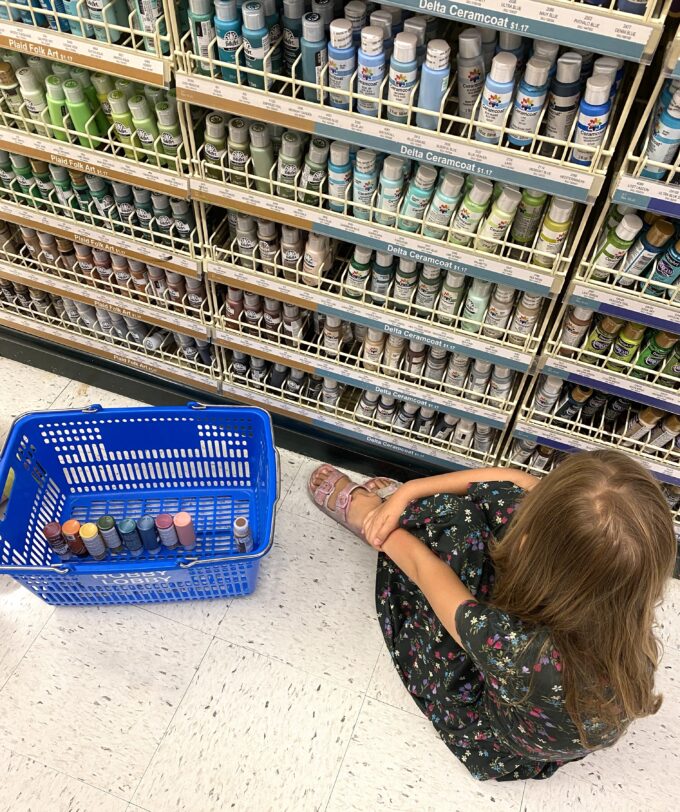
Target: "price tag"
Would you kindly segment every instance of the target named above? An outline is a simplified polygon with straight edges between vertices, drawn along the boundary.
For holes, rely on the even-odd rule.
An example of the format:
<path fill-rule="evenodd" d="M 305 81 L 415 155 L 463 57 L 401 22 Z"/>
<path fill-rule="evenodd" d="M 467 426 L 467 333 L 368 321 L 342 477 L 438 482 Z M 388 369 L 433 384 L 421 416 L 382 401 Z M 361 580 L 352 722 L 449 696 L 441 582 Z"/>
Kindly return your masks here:
<path fill-rule="evenodd" d="M 638 293 L 626 293 L 624 289 L 613 287 L 609 289 L 604 285 L 580 283 L 575 283 L 572 288 L 570 299 L 583 306 L 610 315 L 645 324 L 660 330 L 664 330 L 672 333 L 677 330 L 680 323 L 680 307 L 674 307 L 672 303 L 661 300 L 658 303 L 643 299 Z"/>
<path fill-rule="evenodd" d="M 636 208 L 650 211 L 659 214 L 667 215 L 674 218 L 680 218 L 680 186 L 624 174 L 618 180 L 613 196 L 614 202 L 632 206 Z"/>

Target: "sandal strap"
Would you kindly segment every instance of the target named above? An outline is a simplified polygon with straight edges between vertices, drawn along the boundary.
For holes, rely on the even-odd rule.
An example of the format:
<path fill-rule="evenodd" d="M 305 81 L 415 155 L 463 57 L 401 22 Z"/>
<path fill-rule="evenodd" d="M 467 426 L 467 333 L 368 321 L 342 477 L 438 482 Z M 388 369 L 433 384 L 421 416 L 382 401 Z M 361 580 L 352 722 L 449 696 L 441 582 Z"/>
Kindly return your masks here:
<path fill-rule="evenodd" d="M 363 485 L 350 482 L 337 494 L 335 504 L 333 511 L 337 513 L 341 516 L 343 522 L 347 524 L 347 511 L 351 503 L 352 494 L 359 489 L 369 492 Z"/>

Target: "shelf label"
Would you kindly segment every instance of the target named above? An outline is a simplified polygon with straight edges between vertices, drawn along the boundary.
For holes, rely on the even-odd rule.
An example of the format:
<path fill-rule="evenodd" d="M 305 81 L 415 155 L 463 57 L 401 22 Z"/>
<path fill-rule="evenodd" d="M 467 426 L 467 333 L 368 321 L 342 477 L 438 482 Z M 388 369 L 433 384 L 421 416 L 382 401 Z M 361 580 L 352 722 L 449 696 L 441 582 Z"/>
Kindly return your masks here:
<path fill-rule="evenodd" d="M 107 179 L 144 187 L 156 191 L 178 197 L 186 198 L 189 194 L 189 179 L 171 171 L 125 158 L 86 148 L 4 126 L 0 126 L 0 148 L 59 165 L 88 174 L 96 174 Z"/>
<path fill-rule="evenodd" d="M 447 0 L 394 0 L 394 5 L 423 14 L 432 14 L 452 19 L 464 25 L 477 25 L 509 31 L 527 37 L 551 40 L 567 45 L 590 50 L 634 61 L 641 61 L 656 27 L 630 15 L 616 15 L 605 9 L 589 5 L 585 7 L 573 4 L 558 5 L 538 0 L 469 0 L 464 3 Z"/>
<path fill-rule="evenodd" d="M 300 204 L 252 190 L 212 181 L 191 179 L 191 187 L 199 199 L 221 206 L 231 205 L 238 210 L 260 217 L 271 219 L 346 242 L 354 242 L 373 249 L 388 252 L 400 258 L 405 258 L 501 284 L 508 285 L 543 296 L 550 296 L 555 278 L 549 270 L 536 269 L 523 264 L 496 258 L 492 255 L 476 254 L 423 237 L 384 228 L 369 222 Z"/>
<path fill-rule="evenodd" d="M 619 178 L 613 196 L 613 202 L 628 205 L 640 209 L 680 219 L 680 186 L 625 174 Z"/>
<path fill-rule="evenodd" d="M 675 390 L 618 374 L 602 368 L 556 356 L 549 356 L 546 360 L 542 372 L 548 375 L 554 375 L 582 385 L 664 410 L 680 414 L 680 394 Z"/>
<path fill-rule="evenodd" d="M 595 284 L 581 283 L 574 283 L 569 298 L 571 303 L 609 315 L 644 324 L 659 330 L 664 330 L 672 333 L 677 332 L 680 321 L 680 308 L 676 308 L 670 303 L 662 300 L 657 303 L 643 298 L 637 293 L 630 294 L 623 288 L 617 288 L 612 286 L 608 289 Z"/>
<path fill-rule="evenodd" d="M 209 78 L 179 73 L 177 77 L 178 99 L 210 108 L 216 107 L 226 112 L 316 134 L 329 139 L 347 141 L 371 149 L 429 163 L 447 169 L 483 176 L 495 181 L 531 187 L 536 190 L 582 202 L 595 198 L 601 185 L 600 177 L 571 165 L 565 165 L 535 156 L 526 159 L 520 152 L 488 147 L 481 143 L 454 136 L 431 134 L 427 131 L 367 117 L 357 118 L 356 114 L 281 95 L 277 95 L 229 82 L 217 82 Z"/>
<path fill-rule="evenodd" d="M 534 441 L 540 445 L 546 445 L 561 451 L 569 452 L 582 450 L 586 451 L 604 448 L 609 449 L 613 447 L 610 443 L 576 437 L 570 432 L 543 425 L 537 425 L 530 422 L 518 421 L 512 432 L 513 436 Z M 676 466 L 649 459 L 644 455 L 620 445 L 615 448 L 633 456 L 653 473 L 657 478 L 669 483 L 680 485 L 680 475 Z"/>
<path fill-rule="evenodd" d="M 15 24 L 5 21 L 0 21 L 0 47 L 50 60 L 54 60 L 148 84 L 165 85 L 170 73 L 171 59 L 166 60 L 143 51 L 139 51 L 65 33 L 24 24 Z"/>

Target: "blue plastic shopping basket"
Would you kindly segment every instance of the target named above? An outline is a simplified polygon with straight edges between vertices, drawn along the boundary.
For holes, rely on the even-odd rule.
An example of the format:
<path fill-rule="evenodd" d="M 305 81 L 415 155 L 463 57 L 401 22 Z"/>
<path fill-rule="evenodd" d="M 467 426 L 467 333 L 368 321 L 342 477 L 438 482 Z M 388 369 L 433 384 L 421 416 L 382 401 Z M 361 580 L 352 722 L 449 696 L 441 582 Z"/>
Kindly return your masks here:
<path fill-rule="evenodd" d="M 278 468 L 269 413 L 257 408 L 218 406 L 208 408 L 192 402 L 186 406 L 107 409 L 95 405 L 82 411 L 59 411 L 27 414 L 14 422 L 0 460 L 0 492 L 13 477 L 9 498 L 0 509 L 0 573 L 8 574 L 49 603 L 59 605 L 113 604 L 195 599 L 248 594 L 255 588 L 260 561 L 271 549 L 278 487 Z M 63 562 L 49 547 L 41 531 L 47 523 L 74 518 L 84 523 L 108 514 L 118 519 L 187 511 L 193 518 L 197 539 L 195 550 L 162 550 L 159 555 L 133 558 L 127 553 L 103 560 L 73 559 Z M 249 554 L 237 552 L 232 533 L 233 520 L 239 516 L 248 516 L 255 544 Z"/>

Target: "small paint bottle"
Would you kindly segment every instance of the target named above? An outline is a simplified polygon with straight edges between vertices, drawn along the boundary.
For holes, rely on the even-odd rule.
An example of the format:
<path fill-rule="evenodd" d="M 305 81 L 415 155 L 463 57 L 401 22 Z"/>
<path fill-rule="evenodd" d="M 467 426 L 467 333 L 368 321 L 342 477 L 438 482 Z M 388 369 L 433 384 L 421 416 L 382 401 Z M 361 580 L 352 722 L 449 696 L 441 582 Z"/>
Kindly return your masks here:
<path fill-rule="evenodd" d="M 179 542 L 174 524 L 172 515 L 168 514 L 160 514 L 155 519 L 155 525 L 162 545 L 167 549 L 173 549 L 177 547 Z"/>
<path fill-rule="evenodd" d="M 320 402 L 321 407 L 324 411 L 331 412 L 335 411 L 343 391 L 337 380 L 324 377 L 321 391 Z"/>
<path fill-rule="evenodd" d="M 490 71 L 486 78 L 483 90 L 481 103 L 478 108 L 477 117 L 478 123 L 475 127 L 475 139 L 484 143 L 493 144 L 499 144 L 502 136 L 502 128 L 513 96 L 515 75 L 517 68 L 517 58 L 510 52 L 500 52 L 494 57 Z M 486 124 L 494 125 L 497 129 L 492 129 L 482 126 Z"/>
<path fill-rule="evenodd" d="M 321 344 L 321 348 L 327 355 L 337 355 L 340 350 L 342 342 L 342 318 L 328 314 L 326 318 L 323 330 Z"/>
<path fill-rule="evenodd" d="M 322 200 L 320 190 L 327 176 L 329 151 L 330 145 L 326 139 L 318 137 L 313 137 L 308 150 L 298 184 L 298 201 L 310 205 L 322 206 Z"/>
<path fill-rule="evenodd" d="M 328 167 L 328 193 L 330 198 L 328 204 L 331 211 L 342 212 L 348 212 L 349 206 L 347 194 L 352 178 L 352 167 L 350 157 L 350 145 L 343 142 L 335 141 L 330 144 Z"/>
<path fill-rule="evenodd" d="M 296 281 L 300 263 L 304 250 L 304 243 L 301 234 L 299 230 L 290 226 L 281 225 L 281 238 L 280 243 L 281 257 L 280 261 L 283 268 L 283 274 L 285 278 L 292 281 Z"/>
<path fill-rule="evenodd" d="M 472 119 L 475 106 L 482 90 L 486 73 L 482 49 L 482 39 L 479 29 L 467 28 L 458 35 L 457 72 L 458 94 L 458 116 L 465 119 Z"/>
<path fill-rule="evenodd" d="M 475 422 L 469 419 L 460 419 L 456 425 L 453 433 L 452 444 L 459 447 L 464 448 L 470 447 L 474 434 Z"/>
<path fill-rule="evenodd" d="M 636 360 L 636 368 L 632 373 L 632 377 L 647 377 L 646 373 L 651 373 L 658 369 L 672 352 L 673 347 L 677 345 L 679 339 L 678 336 L 664 331 L 656 331 L 647 341 L 642 348 Z"/>
<path fill-rule="evenodd" d="M 217 42 L 219 59 L 222 63 L 233 64 L 237 63 L 236 51 L 242 46 L 241 25 L 237 0 L 215 0 L 214 4 L 215 10 L 214 25 Z M 232 68 L 221 66 L 222 79 L 226 81 L 237 82 L 237 71 Z M 239 65 L 241 59 L 239 54 Z"/>
<path fill-rule="evenodd" d="M 353 40 L 355 44 L 359 44 L 361 30 L 366 27 L 367 21 L 367 4 L 359 0 L 350 0 L 344 7 L 343 12 L 345 18 L 351 22 L 353 33 Z"/>
<path fill-rule="evenodd" d="M 439 301 L 436 309 L 438 321 L 444 324 L 451 324 L 458 313 L 463 300 L 466 281 L 466 277 L 462 274 L 456 271 L 448 271 L 443 281 Z"/>
<path fill-rule="evenodd" d="M 560 253 L 569 230 L 574 205 L 573 201 L 554 197 L 551 202 L 542 224 L 538 239 L 535 245 L 535 252 L 531 260 L 533 264 L 546 268 L 553 268 L 557 257 Z"/>
<path fill-rule="evenodd" d="M 66 561 L 72 558 L 72 554 L 67 543 L 62 534 L 61 527 L 58 522 L 51 522 L 44 526 L 43 530 L 43 534 L 50 548 L 64 561 Z"/>
<path fill-rule="evenodd" d="M 481 334 L 487 337 L 498 339 L 502 339 L 504 332 L 513 310 L 516 290 L 510 286 L 502 285 L 496 285 L 494 289 L 486 312 L 481 330 Z"/>
<path fill-rule="evenodd" d="M 594 327 L 588 337 L 583 347 L 583 352 L 601 355 L 608 353 L 616 337 L 624 324 L 625 320 L 606 315 L 601 318 Z M 595 360 L 584 355 L 582 360 L 588 363 L 595 363 Z"/>
<path fill-rule="evenodd" d="M 385 304 L 387 294 L 392 284 L 394 276 L 394 256 L 386 252 L 377 251 L 372 264 L 368 300 L 374 304 L 383 305 Z"/>
<path fill-rule="evenodd" d="M 499 195 L 492 205 L 490 212 L 480 227 L 474 242 L 475 249 L 491 253 L 496 253 L 503 247 L 498 243 L 504 240 L 521 200 L 521 194 L 519 190 L 510 186 L 503 186 Z"/>
<path fill-rule="evenodd" d="M 591 276 L 594 280 L 603 281 L 609 280 L 610 275 L 609 271 L 616 268 L 633 243 L 642 228 L 642 221 L 637 215 L 627 214 L 615 228 L 610 230 L 594 256 L 592 262 L 594 267 Z"/>
<path fill-rule="evenodd" d="M 304 397 L 306 401 L 317 402 L 321 395 L 323 388 L 323 379 L 320 375 L 310 374 L 307 381 L 307 385 Z"/>
<path fill-rule="evenodd" d="M 247 517 L 238 516 L 234 521 L 232 527 L 236 549 L 240 553 L 251 553 L 254 548 L 254 541 L 251 529 Z"/>
<path fill-rule="evenodd" d="M 371 422 L 375 412 L 379 397 L 379 393 L 371 390 L 363 390 L 355 409 L 355 417 L 358 421 L 366 423 Z"/>
<path fill-rule="evenodd" d="M 254 71 L 263 72 L 265 68 L 264 63 L 265 56 L 269 52 L 271 45 L 269 31 L 265 24 L 265 12 L 263 4 L 250 0 L 242 5 L 242 26 L 243 50 L 246 67 Z M 262 90 L 270 88 L 273 80 L 270 75 L 271 71 L 268 67 L 265 87 L 265 77 L 254 73 L 245 73 L 246 81 L 249 86 Z"/>
<path fill-rule="evenodd" d="M 164 149 L 162 145 L 158 128 L 155 118 L 152 114 L 147 100 L 145 96 L 140 93 L 131 97 L 128 101 L 128 105 L 135 129 L 135 135 L 145 153 L 164 154 Z M 151 157 L 147 154 L 147 159 Z"/>
<path fill-rule="evenodd" d="M 63 524 L 61 529 L 64 540 L 68 546 L 69 551 L 74 555 L 80 558 L 87 557 L 89 554 L 87 549 L 80 536 L 80 531 L 81 527 L 80 522 L 74 519 L 70 519 Z"/>
<path fill-rule="evenodd" d="M 269 193 L 273 191 L 269 180 L 274 161 L 273 147 L 270 134 L 267 125 L 259 122 L 250 123 L 248 132 L 250 141 L 249 152 L 251 160 L 251 173 L 256 176 L 255 185 L 258 191 Z"/>
<path fill-rule="evenodd" d="M 194 526 L 190 514 L 183 511 L 175 514 L 173 521 L 175 529 L 179 542 L 185 550 L 193 550 L 196 546 L 196 538 Z"/>
<path fill-rule="evenodd" d="M 434 111 L 435 115 L 417 111 L 416 118 L 416 126 L 431 130 L 438 130 L 440 111 L 447 92 L 450 74 L 450 62 L 451 48 L 444 39 L 435 39 L 427 43 L 426 60 L 422 67 L 417 101 L 416 106 L 421 109 Z"/>
<path fill-rule="evenodd" d="M 227 144 L 228 154 L 228 164 L 230 172 L 230 182 L 236 185 L 244 187 L 248 186 L 247 171 L 247 165 L 250 159 L 250 147 L 248 126 L 245 120 L 241 118 L 232 118 L 229 123 L 228 128 L 229 135 Z"/>
<path fill-rule="evenodd" d="M 477 26 L 474 30 L 478 32 L 481 38 L 482 48 L 482 53 L 484 64 L 484 70 L 485 74 L 490 71 L 493 58 L 496 52 L 498 43 L 498 32 L 493 29 Z"/>
<path fill-rule="evenodd" d="M 357 245 L 354 250 L 352 258 L 348 266 L 343 294 L 352 299 L 362 299 L 371 273 L 371 265 L 372 249 Z"/>
<path fill-rule="evenodd" d="M 476 358 L 473 362 L 468 379 L 466 383 L 466 389 L 465 398 L 475 401 L 481 401 L 490 381 L 492 366 L 491 362 L 486 361 Z"/>
<path fill-rule="evenodd" d="M 96 560 L 104 560 L 107 556 L 107 551 L 103 540 L 99 532 L 96 524 L 89 522 L 82 525 L 80 529 L 80 536 L 90 555 Z"/>
<path fill-rule="evenodd" d="M 408 107 L 417 78 L 418 67 L 416 58 L 417 40 L 416 35 L 406 32 L 398 33 L 394 41 L 394 50 L 390 60 L 388 90 L 388 99 L 387 116 L 388 120 L 398 123 L 407 124 L 409 117 Z M 401 107 L 388 106 L 390 102 L 402 105 Z"/>
<path fill-rule="evenodd" d="M 448 351 L 444 348 L 432 346 L 428 349 L 427 358 L 423 374 L 423 378 L 427 381 L 440 381 L 443 379 L 447 365 Z"/>
<path fill-rule="evenodd" d="M 446 171 L 441 174 L 440 181 L 424 216 L 422 232 L 424 236 L 440 239 L 445 237 L 456 207 L 460 200 L 464 184 L 464 176 L 451 171 Z"/>
<path fill-rule="evenodd" d="M 357 111 L 362 114 L 374 117 L 378 117 L 379 103 L 381 88 L 385 73 L 385 54 L 383 48 L 383 33 L 381 28 L 371 25 L 361 30 L 361 44 L 357 56 L 358 67 L 357 86 Z"/>
<path fill-rule="evenodd" d="M 268 381 L 268 386 L 274 389 L 281 389 L 290 369 L 283 364 L 275 363 L 270 373 Z"/>
<path fill-rule="evenodd" d="M 420 231 L 424 214 L 427 209 L 434 192 L 434 187 L 437 177 L 437 171 L 432 167 L 424 164 L 420 164 L 410 183 L 402 203 L 397 225 L 400 230 L 413 233 Z"/>
<path fill-rule="evenodd" d="M 431 437 L 436 440 L 443 442 L 449 439 L 453 433 L 454 429 L 460 418 L 451 414 L 446 413 L 440 415 L 435 424 L 432 430 Z"/>
<path fill-rule="evenodd" d="M 677 439 L 680 434 L 680 416 L 673 414 L 665 416 L 660 426 L 655 427 L 648 441 L 650 445 L 659 448 L 664 448 L 668 447 L 675 442 L 677 445 Z"/>
<path fill-rule="evenodd" d="M 668 107 L 662 110 L 660 115 L 648 140 L 645 154 L 645 158 L 649 161 L 666 164 L 673 164 L 677 155 L 680 144 L 680 91 L 677 91 Z M 640 176 L 659 180 L 664 178 L 669 171 L 660 167 L 645 166 Z"/>
<path fill-rule="evenodd" d="M 434 425 L 436 414 L 433 408 L 422 406 L 418 411 L 413 423 L 412 429 L 413 433 L 417 433 L 428 437 Z"/>
<path fill-rule="evenodd" d="M 427 359 L 427 348 L 424 343 L 416 340 L 410 340 L 408 346 L 403 366 L 402 377 L 407 380 L 416 381 L 420 379 L 423 373 Z"/>
<path fill-rule="evenodd" d="M 569 141 L 572 127 L 577 114 L 581 92 L 581 77 L 582 58 L 580 54 L 574 51 L 568 51 L 558 58 L 556 65 L 556 74 L 551 83 L 545 119 L 544 135 L 559 141 Z M 542 154 L 549 154 L 556 146 L 543 143 L 541 149 Z"/>
<path fill-rule="evenodd" d="M 612 428 L 614 428 L 622 416 L 627 413 L 632 406 L 631 401 L 625 398 L 613 398 L 608 401 L 604 414 L 604 422 Z"/>
<path fill-rule="evenodd" d="M 302 33 L 302 17 L 305 12 L 305 5 L 304 0 L 283 0 L 283 13 L 282 17 L 283 29 L 283 59 L 285 76 L 293 76 L 293 65 L 301 55 L 300 40 Z M 299 62 L 295 70 L 296 78 L 301 78 L 301 66 Z"/>
<path fill-rule="evenodd" d="M 304 284 L 317 287 L 320 285 L 323 277 L 330 269 L 332 265 L 332 257 L 330 251 L 329 238 L 323 235 L 319 235 L 314 233 L 309 233 L 303 257 L 301 280 Z"/>
<path fill-rule="evenodd" d="M 581 409 L 580 416 L 580 421 L 590 420 L 600 413 L 608 401 L 608 394 L 600 392 L 595 392 L 588 401 L 585 406 Z"/>
<path fill-rule="evenodd" d="M 41 80 L 27 67 L 23 67 L 15 71 L 15 75 L 20 87 L 20 92 L 26 107 L 30 116 L 33 120 L 35 129 L 38 134 L 43 136 L 50 135 L 43 123 L 42 114 L 47 109 L 47 101 Z M 72 129 L 79 129 L 74 120 Z"/>
<path fill-rule="evenodd" d="M 475 278 L 472 282 L 466 298 L 462 316 L 462 322 L 461 326 L 464 331 L 477 333 L 480 331 L 483 318 L 488 306 L 489 300 L 491 295 L 492 283 L 481 279 Z"/>
<path fill-rule="evenodd" d="M 487 453 L 491 451 L 493 446 L 495 431 L 491 426 L 476 424 L 472 442 L 472 449 L 481 453 Z"/>
<path fill-rule="evenodd" d="M 423 265 L 419 277 L 415 300 L 416 307 L 426 311 L 428 315 L 434 307 L 437 296 L 441 288 L 441 270 L 438 266 L 430 265 Z"/>
<path fill-rule="evenodd" d="M 512 223 L 511 232 L 511 239 L 513 243 L 524 246 L 530 245 L 536 236 L 544 206 L 547 198 L 547 194 L 529 189 L 524 189 Z"/>
<path fill-rule="evenodd" d="M 646 232 L 644 230 L 638 235 L 637 239 L 627 252 L 621 269 L 622 273 L 616 275 L 615 283 L 621 287 L 634 288 L 637 283 L 636 277 L 642 277 L 647 269 L 654 261 L 660 255 L 665 251 L 669 242 L 675 234 L 675 229 L 670 221 L 658 218 Z"/>
<path fill-rule="evenodd" d="M 649 277 L 650 281 L 662 283 L 669 286 L 674 284 L 680 277 L 680 240 L 669 247 L 659 260 Z M 643 292 L 652 296 L 666 296 L 670 291 L 657 285 L 648 284 L 644 287 Z"/>
<path fill-rule="evenodd" d="M 418 282 L 418 276 L 417 263 L 413 260 L 411 260 L 401 257 L 394 278 L 394 286 L 392 294 L 392 298 L 396 300 L 393 305 L 396 310 L 405 311 L 410 303 L 417 288 Z"/>
<path fill-rule="evenodd" d="M 351 21 L 344 19 L 338 19 L 330 22 L 329 33 L 328 56 L 328 85 L 330 89 L 329 98 L 331 107 L 344 110 L 350 110 L 350 84 L 356 68 L 356 49 L 353 43 Z"/>
<path fill-rule="evenodd" d="M 511 344 L 524 345 L 527 337 L 531 334 L 540 316 L 543 305 L 543 297 L 528 292 L 524 292 L 521 297 L 510 324 L 508 340 Z"/>
<path fill-rule="evenodd" d="M 454 218 L 450 229 L 449 242 L 463 246 L 469 245 L 487 208 L 493 193 L 493 185 L 488 181 L 476 178 L 464 198 Z"/>
<path fill-rule="evenodd" d="M 113 121 L 113 129 L 115 136 L 120 143 L 124 145 L 124 152 L 126 157 L 135 159 L 136 155 L 132 147 L 132 139 L 135 129 L 125 93 L 120 90 L 116 89 L 108 93 L 108 100 L 111 112 L 111 116 Z"/>
<path fill-rule="evenodd" d="M 647 407 L 642 409 L 630 419 L 623 434 L 625 441 L 621 444 L 628 447 L 636 441 L 643 441 L 652 443 L 650 437 L 646 440 L 646 436 L 650 434 L 654 428 L 658 423 L 666 414 L 663 410 L 653 407 Z"/>
<path fill-rule="evenodd" d="M 382 331 L 369 327 L 362 348 L 362 358 L 361 362 L 363 367 L 371 371 L 377 371 L 379 367 L 385 344 L 385 335 Z"/>
<path fill-rule="evenodd" d="M 568 310 L 558 342 L 559 347 L 558 354 L 563 356 L 574 354 L 569 350 L 564 348 L 573 347 L 578 347 L 586 333 L 590 327 L 594 311 L 590 309 L 574 306 Z"/>
<path fill-rule="evenodd" d="M 508 31 L 499 31 L 498 43 L 496 49 L 496 54 L 502 54 L 511 55 L 516 58 L 517 70 L 518 73 L 522 71 L 526 59 L 527 45 L 521 35 Z"/>
<path fill-rule="evenodd" d="M 509 125 L 510 130 L 520 131 L 530 134 L 526 136 L 515 133 L 508 133 L 508 142 L 512 145 L 522 147 L 529 146 L 533 141 L 533 135 L 536 131 L 541 114 L 547 97 L 549 82 L 550 62 L 534 55 L 527 63 L 525 72 L 519 84 L 515 98 Z"/>
<path fill-rule="evenodd" d="M 526 439 L 518 438 L 515 439 L 511 448 L 510 456 L 513 463 L 526 464 L 535 450 L 537 446 L 536 442 Z"/>
<path fill-rule="evenodd" d="M 426 54 L 426 41 L 427 23 L 426 18 L 421 15 L 417 15 L 404 20 L 403 27 L 404 33 L 413 34 L 416 38 L 416 60 L 418 71 L 420 71 L 421 67 L 425 60 Z"/>
<path fill-rule="evenodd" d="M 567 420 L 573 420 L 593 393 L 593 389 L 576 385 L 571 390 L 564 398 L 558 406 L 555 412 L 555 417 Z"/>
<path fill-rule="evenodd" d="M 287 377 L 283 385 L 283 392 L 295 396 L 299 395 L 304 388 L 306 377 L 306 373 L 302 370 L 291 368 Z"/>
<path fill-rule="evenodd" d="M 320 88 L 322 78 L 321 74 L 328 61 L 328 42 L 325 35 L 323 18 L 317 13 L 311 12 L 305 14 L 302 19 L 302 35 L 300 42 L 303 81 L 310 84 L 304 86 L 303 92 L 305 100 L 311 102 L 319 102 L 325 100 L 325 95 Z"/>
<path fill-rule="evenodd" d="M 493 368 L 489 383 L 488 396 L 491 398 L 496 398 L 498 402 L 505 402 L 510 395 L 515 379 L 515 375 L 514 371 L 507 367 L 503 367 L 496 364 Z"/>
<path fill-rule="evenodd" d="M 395 223 L 403 188 L 403 179 L 404 165 L 403 160 L 395 156 L 388 156 L 384 161 L 378 184 L 378 195 L 373 220 L 382 225 L 393 226 Z"/>
<path fill-rule="evenodd" d="M 590 166 L 595 156 L 594 152 L 578 148 L 584 146 L 595 149 L 600 146 L 604 138 L 608 123 L 611 108 L 610 91 L 610 83 L 607 77 L 599 75 L 590 77 L 587 81 L 585 93 L 580 103 L 574 140 L 576 145 L 571 154 L 571 162 L 584 166 Z"/>
<path fill-rule="evenodd" d="M 298 133 L 287 131 L 283 135 L 277 161 L 277 181 L 276 194 L 280 197 L 293 200 L 295 196 L 294 187 L 302 165 L 302 142 Z"/>
<path fill-rule="evenodd" d="M 606 369 L 617 372 L 626 372 L 626 364 L 630 364 L 637 353 L 642 342 L 647 329 L 645 325 L 630 322 L 625 324 L 616 337 L 610 351 L 610 359 L 605 365 Z"/>
<path fill-rule="evenodd" d="M 402 402 L 396 413 L 392 424 L 394 429 L 398 433 L 406 433 L 413 423 L 419 408 L 417 404 L 408 402 Z"/>
<path fill-rule="evenodd" d="M 384 424 L 391 424 L 394 418 L 397 406 L 394 396 L 385 395 L 381 395 L 377 404 L 375 416 L 375 421 Z"/>
<path fill-rule="evenodd" d="M 383 374 L 393 377 L 397 376 L 406 346 L 406 339 L 390 333 L 387 337 L 382 358 L 382 370 Z"/>
<path fill-rule="evenodd" d="M 374 193 L 376 192 L 378 180 L 378 174 L 376 162 L 377 155 L 373 150 L 363 149 L 356 153 L 352 187 L 354 208 L 353 213 L 355 217 L 364 220 L 370 220 L 370 209 Z"/>
<path fill-rule="evenodd" d="M 124 552 L 124 547 L 117 531 L 114 518 L 108 515 L 99 518 L 97 522 L 97 527 L 101 536 L 110 552 L 114 554 L 118 554 Z"/>
<path fill-rule="evenodd" d="M 545 470 L 552 468 L 555 451 L 551 447 L 543 445 L 539 445 L 536 449 L 529 463 L 529 464 L 532 469 Z"/>

